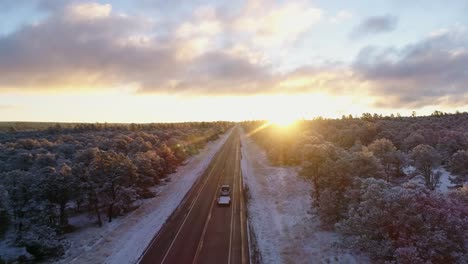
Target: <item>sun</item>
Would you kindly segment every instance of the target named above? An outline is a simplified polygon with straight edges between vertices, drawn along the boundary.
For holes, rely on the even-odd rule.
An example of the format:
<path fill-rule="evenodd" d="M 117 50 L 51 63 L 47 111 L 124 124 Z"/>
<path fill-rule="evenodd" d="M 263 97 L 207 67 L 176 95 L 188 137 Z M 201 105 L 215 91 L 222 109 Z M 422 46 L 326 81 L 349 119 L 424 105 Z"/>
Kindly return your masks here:
<path fill-rule="evenodd" d="M 269 121 L 270 124 L 276 125 L 283 128 L 291 127 L 292 125 L 298 121 L 298 119 L 296 118 L 280 116 L 278 117 L 270 118 Z"/>

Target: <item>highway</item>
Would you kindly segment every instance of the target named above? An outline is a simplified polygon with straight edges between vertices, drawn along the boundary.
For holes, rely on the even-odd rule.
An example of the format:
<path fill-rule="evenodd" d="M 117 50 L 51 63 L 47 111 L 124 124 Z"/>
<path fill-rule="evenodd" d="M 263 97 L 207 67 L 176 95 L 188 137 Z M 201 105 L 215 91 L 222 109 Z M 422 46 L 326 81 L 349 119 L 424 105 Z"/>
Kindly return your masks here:
<path fill-rule="evenodd" d="M 195 183 L 179 206 L 157 234 L 150 244 L 140 260 L 141 264 L 158 263 L 217 263 L 249 263 L 249 252 L 246 219 L 246 208 L 243 195 L 240 162 L 241 157 L 240 146 L 239 128 L 235 127 L 226 142 L 215 155 L 206 170 Z M 227 184 L 231 186 L 231 206 L 219 206 L 216 202 L 222 184 Z"/>

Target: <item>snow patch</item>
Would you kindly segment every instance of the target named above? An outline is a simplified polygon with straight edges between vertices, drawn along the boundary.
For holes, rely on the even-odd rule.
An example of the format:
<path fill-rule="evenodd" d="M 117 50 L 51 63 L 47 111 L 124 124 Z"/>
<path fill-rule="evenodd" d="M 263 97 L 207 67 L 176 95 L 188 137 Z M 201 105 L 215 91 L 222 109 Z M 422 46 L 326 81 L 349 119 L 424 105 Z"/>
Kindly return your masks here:
<path fill-rule="evenodd" d="M 444 168 L 441 167 L 436 170 L 437 171 L 441 173 L 439 184 L 437 187 L 437 190 L 444 193 L 448 192 L 451 189 L 449 188 L 454 186 L 450 180 L 452 176 L 450 172 L 449 172 Z"/>
<path fill-rule="evenodd" d="M 356 255 L 346 250 L 338 248 L 336 244 L 342 239 L 337 233 L 320 230 L 320 222 L 316 212 L 311 207 L 311 184 L 299 176 L 297 167 L 274 167 L 270 165 L 264 152 L 248 137 L 243 132 L 241 136 L 242 148 L 242 157 L 241 164 L 244 181 L 248 190 L 248 219 L 253 228 L 254 236 L 261 254 L 262 262 L 267 263 L 366 263 L 370 261 L 365 257 Z"/>
<path fill-rule="evenodd" d="M 214 155 L 226 141 L 232 130 L 231 129 L 215 141 L 209 142 L 199 154 L 188 159 L 186 164 L 178 168 L 177 172 L 168 176 L 171 180 L 164 185 L 156 187 L 158 195 L 154 198 L 144 200 L 139 208 L 125 216 L 114 219 L 112 223 L 105 223 L 101 228 L 93 226 L 84 226 L 85 220 L 82 216 L 70 219 L 70 222 L 82 226 L 83 230 L 68 234 L 66 238 L 70 244 L 69 248 L 61 259 L 57 260 L 56 263 L 136 263 L 148 245 L 167 219 L 178 206 L 195 181 L 205 171 Z"/>
<path fill-rule="evenodd" d="M 415 173 L 416 172 L 416 168 L 415 167 L 410 165 L 411 166 L 407 166 L 403 168 L 403 172 L 407 175 L 411 175 Z"/>
<path fill-rule="evenodd" d="M 436 169 L 435 168 L 434 173 L 440 172 L 441 174 L 436 190 L 441 191 L 439 192 L 445 193 L 449 192 L 454 185 L 451 181 L 452 175 L 452 174 L 442 167 L 440 167 Z M 403 169 L 403 170 L 406 174 L 410 175 L 411 178 L 410 178 L 409 182 L 412 182 L 424 185 L 425 181 L 423 176 L 418 174 L 413 166 L 408 166 Z"/>
<path fill-rule="evenodd" d="M 4 240 L 0 240 L 0 259 L 7 262 L 8 263 L 11 261 L 17 260 L 19 256 L 25 256 L 31 258 L 33 257 L 28 253 L 24 247 L 18 247 L 12 246 L 10 242 L 6 239 Z"/>

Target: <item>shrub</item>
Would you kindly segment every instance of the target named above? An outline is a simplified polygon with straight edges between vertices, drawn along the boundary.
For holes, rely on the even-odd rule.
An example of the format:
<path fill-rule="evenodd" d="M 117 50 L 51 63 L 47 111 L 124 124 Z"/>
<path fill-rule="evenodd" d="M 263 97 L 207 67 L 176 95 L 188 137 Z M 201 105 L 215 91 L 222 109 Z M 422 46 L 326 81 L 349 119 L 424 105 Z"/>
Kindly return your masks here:
<path fill-rule="evenodd" d="M 62 243 L 60 242 L 56 233 L 53 229 L 45 226 L 36 226 L 27 232 L 25 232 L 18 243 L 20 246 L 24 246 L 26 248 L 27 252 L 34 256 L 35 260 L 43 260 L 49 257 L 58 256 L 62 255 L 64 252 L 64 248 Z"/>
<path fill-rule="evenodd" d="M 347 236 L 345 243 L 352 248 L 368 251 L 375 260 L 397 261 L 399 263 L 459 263 L 468 257 L 466 243 L 468 236 L 465 229 L 468 224 L 468 204 L 436 192 L 430 192 L 422 186 L 393 186 L 380 180 L 370 178 L 362 181 L 359 198 L 355 204 L 351 205 L 347 218 L 343 220 L 336 226 L 339 231 Z"/>

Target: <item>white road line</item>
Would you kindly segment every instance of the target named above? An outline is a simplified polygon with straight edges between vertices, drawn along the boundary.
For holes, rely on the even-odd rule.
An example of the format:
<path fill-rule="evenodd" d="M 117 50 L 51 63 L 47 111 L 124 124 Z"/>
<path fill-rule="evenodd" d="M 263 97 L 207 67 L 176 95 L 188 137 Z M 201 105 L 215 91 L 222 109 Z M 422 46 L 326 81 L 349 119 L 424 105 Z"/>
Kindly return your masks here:
<path fill-rule="evenodd" d="M 212 203 L 210 207 L 208 216 L 205 222 L 204 228 L 198 244 L 196 253 L 192 262 L 192 264 L 196 263 L 199 255 L 203 246 L 204 240 L 205 235 L 208 227 L 208 224 L 211 218 L 212 212 L 212 210 L 216 201 L 216 191 L 215 193 L 215 198 L 212 202 Z M 219 184 L 221 180 L 222 176 L 220 176 L 218 179 L 217 186 L 216 190 L 218 190 Z M 221 175 L 224 175 L 225 168 L 222 169 Z"/>
<path fill-rule="evenodd" d="M 183 227 L 194 207 L 195 201 L 197 201 L 199 197 L 207 183 L 212 174 L 213 171 L 216 166 L 214 164 L 210 171 L 208 176 L 206 178 L 204 183 L 193 202 L 192 203 L 188 213 L 187 214 L 184 219 L 184 220 L 178 230 L 164 256 L 161 262 L 161 264 L 164 263 L 164 262 L 168 255 L 171 250 L 171 249 L 175 242 Z M 221 151 L 220 154 L 217 158 L 219 158 L 221 155 Z M 221 146 L 224 147 L 224 146 L 225 145 Z"/>
<path fill-rule="evenodd" d="M 229 244 L 228 263 L 229 264 L 231 263 L 231 254 L 232 244 L 233 230 L 235 226 L 233 226 L 234 222 L 233 220 L 234 218 L 235 207 L 236 203 L 235 196 L 235 188 L 236 182 L 237 170 L 238 168 L 236 163 L 236 165 L 234 170 L 233 183 L 233 187 L 232 198 L 233 204 L 231 208 L 231 216 L 230 231 Z M 238 146 L 236 143 L 236 156 L 235 160 L 236 162 L 237 164 L 238 155 Z"/>

